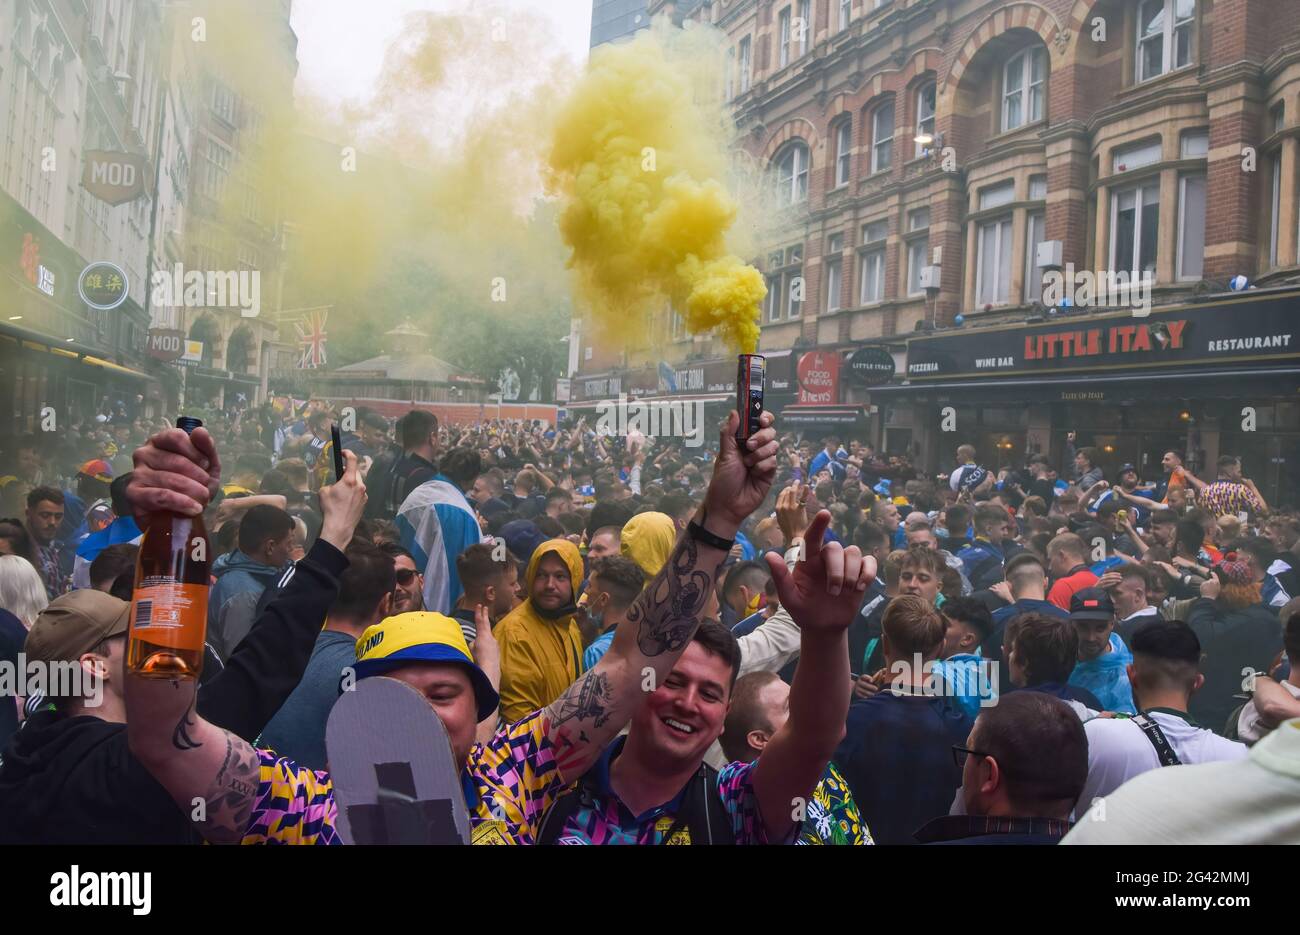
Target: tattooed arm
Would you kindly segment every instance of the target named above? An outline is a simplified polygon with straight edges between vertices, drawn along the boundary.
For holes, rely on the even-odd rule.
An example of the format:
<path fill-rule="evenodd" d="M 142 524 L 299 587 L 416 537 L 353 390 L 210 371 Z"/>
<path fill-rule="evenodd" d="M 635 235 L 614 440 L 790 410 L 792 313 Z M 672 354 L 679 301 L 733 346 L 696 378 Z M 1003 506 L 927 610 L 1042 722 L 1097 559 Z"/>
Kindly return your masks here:
<path fill-rule="evenodd" d="M 125 680 L 128 742 L 131 752 L 170 795 L 180 809 L 193 820 L 200 834 L 212 843 L 239 843 L 247 830 L 258 790 L 260 774 L 258 753 L 247 741 L 206 721 L 194 712 L 196 682 L 147 679 L 128 674 Z"/>
<path fill-rule="evenodd" d="M 581 775 L 625 725 L 645 694 L 666 679 L 697 629 L 718 569 L 728 553 L 682 533 L 662 570 L 642 592 L 619 625 L 609 651 L 546 710 L 546 733 L 553 746 L 560 774 L 567 782 Z M 745 443 L 743 452 L 734 437 L 740 419 L 733 411 L 722 430 L 720 448 L 711 483 L 694 520 L 720 539 L 732 540 L 744 519 L 762 503 L 775 477 L 777 449 L 771 414 L 762 416 L 762 429 Z"/>

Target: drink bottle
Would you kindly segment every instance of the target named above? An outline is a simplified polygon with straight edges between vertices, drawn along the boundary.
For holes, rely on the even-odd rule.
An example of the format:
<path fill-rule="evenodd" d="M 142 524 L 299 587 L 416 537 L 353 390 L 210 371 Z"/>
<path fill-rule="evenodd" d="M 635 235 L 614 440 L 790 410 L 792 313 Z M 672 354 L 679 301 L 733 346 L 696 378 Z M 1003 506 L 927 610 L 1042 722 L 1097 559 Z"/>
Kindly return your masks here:
<path fill-rule="evenodd" d="M 146 519 L 139 551 L 131 606 L 127 666 L 132 673 L 145 677 L 165 679 L 197 679 L 202 666 L 210 581 L 210 544 L 201 515 L 190 517 L 168 512 L 155 512 Z M 189 433 L 203 424 L 199 419 L 181 416 L 176 426 Z"/>

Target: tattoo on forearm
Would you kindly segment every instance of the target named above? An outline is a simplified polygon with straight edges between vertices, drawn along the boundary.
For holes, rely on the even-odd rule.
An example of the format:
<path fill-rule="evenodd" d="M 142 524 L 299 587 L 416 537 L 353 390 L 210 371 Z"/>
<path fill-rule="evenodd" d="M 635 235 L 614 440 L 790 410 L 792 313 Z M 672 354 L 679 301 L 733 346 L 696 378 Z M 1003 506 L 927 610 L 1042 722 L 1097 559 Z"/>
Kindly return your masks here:
<path fill-rule="evenodd" d="M 260 767 L 257 753 L 250 745 L 226 732 L 226 752 L 221 766 L 204 797 L 206 805 L 205 837 L 215 843 L 238 843 L 246 832 L 259 785 Z"/>
<path fill-rule="evenodd" d="M 173 733 L 172 743 L 176 749 L 184 751 L 192 750 L 202 746 L 202 742 L 195 740 L 189 736 L 188 729 L 194 726 L 192 718 L 196 702 L 192 700 L 190 705 L 178 722 Z"/>
<path fill-rule="evenodd" d="M 698 624 L 698 618 L 706 603 L 714 579 L 710 573 L 698 568 L 698 545 L 688 536 L 671 556 L 669 564 L 629 610 L 626 621 L 636 627 L 638 648 L 647 657 L 653 658 L 671 652 L 679 651 L 686 645 Z"/>
<path fill-rule="evenodd" d="M 593 669 L 563 694 L 552 706 L 550 712 L 550 722 L 556 728 L 570 720 L 590 721 L 593 727 L 600 727 L 609 720 L 613 713 L 613 695 L 607 675 Z"/>

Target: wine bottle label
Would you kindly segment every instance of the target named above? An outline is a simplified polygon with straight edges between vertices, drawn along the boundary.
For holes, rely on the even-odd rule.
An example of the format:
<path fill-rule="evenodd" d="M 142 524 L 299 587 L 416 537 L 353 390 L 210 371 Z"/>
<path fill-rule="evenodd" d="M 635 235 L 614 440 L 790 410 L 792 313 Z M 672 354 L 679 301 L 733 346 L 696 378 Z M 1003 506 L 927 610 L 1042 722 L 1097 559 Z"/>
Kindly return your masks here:
<path fill-rule="evenodd" d="M 206 620 L 208 588 L 202 585 L 170 582 L 137 588 L 133 597 L 131 616 L 131 631 L 155 629 L 169 630 L 185 627 L 205 627 Z"/>

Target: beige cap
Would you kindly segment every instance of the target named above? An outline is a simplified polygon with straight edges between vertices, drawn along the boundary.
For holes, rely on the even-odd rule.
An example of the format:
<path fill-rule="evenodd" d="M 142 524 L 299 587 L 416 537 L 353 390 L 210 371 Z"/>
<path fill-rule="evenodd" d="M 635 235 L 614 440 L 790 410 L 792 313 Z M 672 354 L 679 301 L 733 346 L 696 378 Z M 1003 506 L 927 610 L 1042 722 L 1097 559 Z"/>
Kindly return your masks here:
<path fill-rule="evenodd" d="M 57 597 L 38 617 L 25 640 L 24 653 L 28 658 L 44 662 L 76 660 L 107 638 L 128 632 L 130 604 L 101 591 L 90 589 L 79 589 Z"/>

